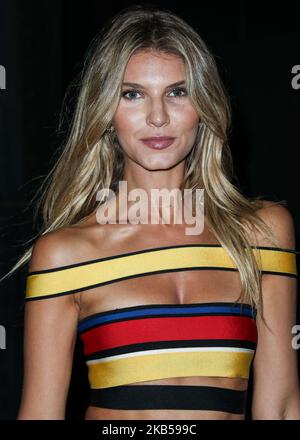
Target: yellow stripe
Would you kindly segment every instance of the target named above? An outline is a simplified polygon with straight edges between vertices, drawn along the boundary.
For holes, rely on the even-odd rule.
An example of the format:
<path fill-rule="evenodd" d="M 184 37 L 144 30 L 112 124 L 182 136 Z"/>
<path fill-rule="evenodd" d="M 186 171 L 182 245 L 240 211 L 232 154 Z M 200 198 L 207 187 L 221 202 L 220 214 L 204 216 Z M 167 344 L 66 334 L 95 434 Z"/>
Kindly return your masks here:
<path fill-rule="evenodd" d="M 237 377 L 248 379 L 251 364 L 253 357 L 253 353 L 239 352 L 196 352 L 170 353 L 147 355 L 129 358 L 112 360 L 105 362 L 92 364 L 88 364 L 88 377 L 91 388 L 103 388 L 165 378 L 193 376 L 207 376 L 228 377 L 232 378 Z"/>
<path fill-rule="evenodd" d="M 28 274 L 27 278 L 25 298 L 31 298 L 59 294 L 100 284 L 132 276 L 154 272 L 199 267 L 207 267 L 231 269 L 237 267 L 223 247 L 200 247 L 185 247 L 165 249 L 161 249 L 109 259 L 103 259 L 97 262 L 90 263 L 86 261 L 74 267 L 64 268 L 59 270 L 51 269 L 45 273 Z M 296 275 L 296 253 L 279 250 L 254 250 L 254 254 L 259 264 L 264 270 Z M 260 254 L 262 264 L 258 261 Z"/>
<path fill-rule="evenodd" d="M 296 254 L 291 252 L 284 251 L 278 250 L 254 250 L 255 257 L 259 262 L 259 254 L 261 259 L 261 263 L 259 263 L 259 267 L 262 267 L 264 271 L 279 272 L 287 273 L 288 274 L 297 275 L 296 258 Z"/>

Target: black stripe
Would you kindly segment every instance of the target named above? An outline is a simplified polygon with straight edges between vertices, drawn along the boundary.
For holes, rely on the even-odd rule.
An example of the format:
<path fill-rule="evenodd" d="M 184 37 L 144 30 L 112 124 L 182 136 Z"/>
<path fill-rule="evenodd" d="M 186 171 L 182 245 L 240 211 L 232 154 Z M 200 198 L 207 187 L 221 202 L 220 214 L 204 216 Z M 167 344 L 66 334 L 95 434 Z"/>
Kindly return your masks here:
<path fill-rule="evenodd" d="M 270 247 L 267 246 L 257 246 L 257 249 L 267 250 L 271 250 L 287 252 L 296 254 L 300 253 L 300 252 L 289 248 Z M 251 248 L 255 249 L 255 246 L 251 246 Z"/>
<path fill-rule="evenodd" d="M 130 353 L 133 352 L 138 352 L 146 350 L 192 347 L 225 347 L 246 348 L 256 350 L 256 343 L 251 341 L 238 340 L 228 339 L 207 339 L 203 340 L 199 339 L 193 339 L 191 340 L 159 341 L 145 342 L 120 346 L 105 350 L 101 350 L 86 356 L 86 360 L 102 359 L 111 356 Z"/>
<path fill-rule="evenodd" d="M 243 414 L 246 406 L 247 390 L 236 390 L 224 388 L 207 386 L 181 385 L 125 385 L 99 389 L 91 389 L 90 398 L 90 405 L 105 408 L 132 410 L 155 409 L 200 410 L 219 411 L 237 414 Z"/>
<path fill-rule="evenodd" d="M 38 274 L 55 272 L 84 265 L 87 265 L 103 261 L 113 260 L 113 259 L 126 257 L 128 256 L 141 254 L 162 250 L 188 247 L 186 248 L 195 247 L 212 247 L 223 248 L 225 249 L 223 245 L 219 244 L 183 244 L 181 245 L 172 245 L 168 246 L 151 248 L 135 251 L 123 253 L 111 256 L 94 259 L 72 264 L 49 269 L 28 272 L 28 276 Z M 251 246 L 252 249 L 260 249 L 280 251 L 288 252 L 293 253 L 298 253 L 294 250 L 274 247 L 260 246 Z"/>
<path fill-rule="evenodd" d="M 134 321 L 146 319 L 157 318 L 179 317 L 182 318 L 196 317 L 215 316 L 224 316 L 228 317 L 229 316 L 233 317 L 236 316 L 242 318 L 247 318 L 252 320 L 256 318 L 252 317 L 245 314 L 228 313 L 220 312 L 197 313 L 190 313 L 185 315 L 181 313 L 181 314 L 174 312 L 175 313 L 162 314 L 164 315 L 158 314 L 152 314 L 140 316 L 124 317 L 125 318 L 120 317 L 119 319 L 114 319 L 111 321 L 100 323 L 96 323 L 83 330 L 78 330 L 78 334 L 82 335 L 84 333 L 96 328 L 101 327 L 112 324 L 122 322 Z"/>
<path fill-rule="evenodd" d="M 277 275 L 281 275 L 290 277 L 295 278 L 297 278 L 297 274 L 282 272 L 276 272 L 264 270 L 265 271 L 261 271 L 263 276 L 265 274 Z"/>

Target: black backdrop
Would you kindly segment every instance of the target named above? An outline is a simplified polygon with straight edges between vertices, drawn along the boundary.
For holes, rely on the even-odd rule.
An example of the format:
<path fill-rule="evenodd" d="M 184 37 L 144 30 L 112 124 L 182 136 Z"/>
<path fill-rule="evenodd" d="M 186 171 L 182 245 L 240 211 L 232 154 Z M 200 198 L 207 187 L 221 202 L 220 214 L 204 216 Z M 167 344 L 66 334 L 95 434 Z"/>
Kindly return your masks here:
<path fill-rule="evenodd" d="M 6 89 L 0 91 L 0 228 L 1 276 L 10 268 L 25 248 L 25 244 L 37 230 L 32 221 L 34 203 L 29 205 L 44 176 L 48 173 L 63 135 L 58 129 L 58 120 L 64 94 L 69 83 L 80 70 L 90 41 L 105 19 L 132 3 L 127 1 L 106 3 L 94 0 L 73 2 L 65 0 L 44 0 L 34 1 L 0 0 L 0 64 L 6 69 Z M 230 93 L 233 112 L 231 143 L 235 169 L 235 181 L 246 195 L 260 195 L 269 200 L 286 200 L 295 221 L 296 237 L 298 243 L 300 215 L 297 194 L 298 169 L 300 89 L 294 89 L 291 83 L 293 66 L 300 64 L 300 9 L 295 1 L 280 2 L 242 1 L 225 2 L 212 0 L 208 2 L 200 0 L 196 2 L 184 1 L 160 1 L 155 4 L 171 9 L 197 29 L 215 56 L 224 82 Z M 26 270 L 26 265 L 1 285 L 0 324 L 6 329 L 6 348 L 0 350 L 0 419 L 15 419 L 20 401 L 23 369 L 23 304 Z M 82 418 L 87 401 L 88 384 L 79 339 L 75 349 L 75 359 L 66 415 L 69 419 Z M 248 416 L 251 400 L 251 383 L 250 379 Z"/>

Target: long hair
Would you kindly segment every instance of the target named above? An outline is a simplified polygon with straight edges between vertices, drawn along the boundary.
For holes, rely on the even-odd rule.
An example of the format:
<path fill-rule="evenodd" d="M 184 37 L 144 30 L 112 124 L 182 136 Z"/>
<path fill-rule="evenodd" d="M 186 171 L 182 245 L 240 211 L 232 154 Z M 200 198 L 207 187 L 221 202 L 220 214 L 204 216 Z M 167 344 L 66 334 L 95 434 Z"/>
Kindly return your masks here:
<path fill-rule="evenodd" d="M 110 188 L 115 191 L 123 175 L 124 159 L 116 134 L 108 131 L 119 101 L 122 80 L 126 66 L 131 56 L 139 51 L 154 50 L 179 56 L 185 62 L 187 91 L 201 121 L 193 147 L 186 159 L 182 188 L 204 188 L 206 219 L 211 231 L 228 252 L 236 264 L 241 280 L 242 288 L 239 299 L 250 302 L 260 314 L 262 310 L 261 274 L 252 247 L 253 234 L 257 230 L 265 234 L 275 246 L 279 246 L 271 230 L 256 213 L 263 205 L 260 197 L 246 198 L 232 183 L 233 170 L 232 159 L 228 143 L 228 137 L 231 120 L 230 102 L 219 75 L 216 63 L 206 44 L 191 26 L 171 11 L 146 4 L 127 7 L 107 21 L 90 45 L 79 79 L 79 91 L 67 138 L 57 160 L 41 186 L 41 196 L 37 203 L 37 211 L 41 210 L 43 224 L 39 235 L 79 223 L 99 207 L 103 200 L 97 202 L 95 196 L 98 190 Z M 6 276 L 10 274 L 30 259 L 33 248 L 32 244 Z"/>

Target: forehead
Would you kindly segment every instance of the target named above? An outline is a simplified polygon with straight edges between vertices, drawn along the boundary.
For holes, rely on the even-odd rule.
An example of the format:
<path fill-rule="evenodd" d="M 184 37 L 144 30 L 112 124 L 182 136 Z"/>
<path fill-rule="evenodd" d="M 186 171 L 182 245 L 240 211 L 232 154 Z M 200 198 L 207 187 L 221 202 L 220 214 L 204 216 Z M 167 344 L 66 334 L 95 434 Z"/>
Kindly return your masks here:
<path fill-rule="evenodd" d="M 124 81 L 140 82 L 146 85 L 149 80 L 152 83 L 157 81 L 169 83 L 170 82 L 175 82 L 185 78 L 185 65 L 182 59 L 178 56 L 174 54 L 155 51 L 144 51 L 132 55 L 127 64 L 124 74 Z"/>

